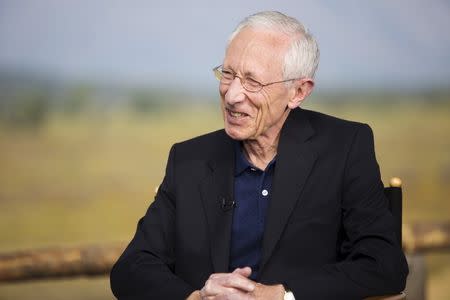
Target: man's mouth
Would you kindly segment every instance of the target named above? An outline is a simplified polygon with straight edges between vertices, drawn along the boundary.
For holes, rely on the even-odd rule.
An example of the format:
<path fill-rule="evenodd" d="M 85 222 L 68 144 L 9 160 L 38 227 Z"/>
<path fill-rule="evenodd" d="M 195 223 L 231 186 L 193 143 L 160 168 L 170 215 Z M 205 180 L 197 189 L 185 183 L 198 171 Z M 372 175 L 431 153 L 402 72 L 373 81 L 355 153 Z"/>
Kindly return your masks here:
<path fill-rule="evenodd" d="M 248 116 L 248 114 L 241 112 L 233 111 L 229 109 L 227 109 L 228 114 L 232 117 L 235 118 L 240 118 Z"/>

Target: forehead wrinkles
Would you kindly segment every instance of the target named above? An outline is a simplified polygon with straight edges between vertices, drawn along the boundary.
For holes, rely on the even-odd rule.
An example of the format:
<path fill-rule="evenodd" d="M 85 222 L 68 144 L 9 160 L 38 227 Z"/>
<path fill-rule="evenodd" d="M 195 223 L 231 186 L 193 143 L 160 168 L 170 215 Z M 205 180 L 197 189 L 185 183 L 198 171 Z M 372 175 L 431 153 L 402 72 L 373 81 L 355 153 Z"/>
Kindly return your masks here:
<path fill-rule="evenodd" d="M 266 78 L 277 78 L 282 75 L 282 66 L 284 55 L 288 46 L 289 36 L 272 31 L 262 30 L 257 30 L 250 28 L 246 28 L 239 33 L 230 44 L 226 51 L 224 63 L 225 67 L 229 67 L 233 68 L 235 72 L 246 72 L 242 75 L 252 75 L 258 71 L 258 75 L 262 75 Z"/>

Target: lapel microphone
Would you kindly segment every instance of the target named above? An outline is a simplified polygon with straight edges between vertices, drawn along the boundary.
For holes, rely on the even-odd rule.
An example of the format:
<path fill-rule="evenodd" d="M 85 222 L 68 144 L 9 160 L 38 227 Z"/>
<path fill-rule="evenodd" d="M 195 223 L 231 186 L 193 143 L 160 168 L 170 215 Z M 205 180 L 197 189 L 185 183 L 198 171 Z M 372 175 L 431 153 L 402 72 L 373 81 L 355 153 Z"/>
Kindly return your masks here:
<path fill-rule="evenodd" d="M 231 200 L 228 200 L 224 197 L 222 197 L 221 202 L 221 207 L 224 212 L 228 211 L 236 207 L 236 205 L 235 201 Z"/>

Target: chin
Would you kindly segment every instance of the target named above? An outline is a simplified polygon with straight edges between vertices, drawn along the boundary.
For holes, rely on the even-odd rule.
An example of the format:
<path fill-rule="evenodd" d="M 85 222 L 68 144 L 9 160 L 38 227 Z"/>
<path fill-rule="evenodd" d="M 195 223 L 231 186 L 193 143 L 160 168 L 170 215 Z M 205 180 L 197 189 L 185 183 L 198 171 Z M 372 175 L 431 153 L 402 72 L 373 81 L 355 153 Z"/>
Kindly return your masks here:
<path fill-rule="evenodd" d="M 225 131 L 230 138 L 241 141 L 246 140 L 249 138 L 249 135 L 244 132 L 241 130 L 234 128 L 230 126 L 225 125 Z"/>

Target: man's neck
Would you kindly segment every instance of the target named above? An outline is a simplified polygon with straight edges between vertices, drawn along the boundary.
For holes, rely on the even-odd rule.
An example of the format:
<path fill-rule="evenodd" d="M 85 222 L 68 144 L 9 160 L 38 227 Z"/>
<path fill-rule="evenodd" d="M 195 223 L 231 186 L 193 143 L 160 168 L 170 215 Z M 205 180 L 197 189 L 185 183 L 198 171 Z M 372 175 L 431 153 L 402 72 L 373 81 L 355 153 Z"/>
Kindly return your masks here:
<path fill-rule="evenodd" d="M 273 159 L 277 153 L 278 139 L 275 141 L 267 141 L 249 140 L 243 141 L 243 146 L 245 154 L 250 163 L 261 170 L 265 170 L 267 166 Z"/>
<path fill-rule="evenodd" d="M 287 109 L 284 113 L 279 122 L 278 122 L 264 134 L 260 135 L 254 139 L 243 140 L 243 144 L 244 152 L 246 156 L 250 163 L 261 170 L 265 170 L 267 166 L 273 159 L 277 153 L 278 146 L 281 130 L 289 114 L 290 110 Z"/>

